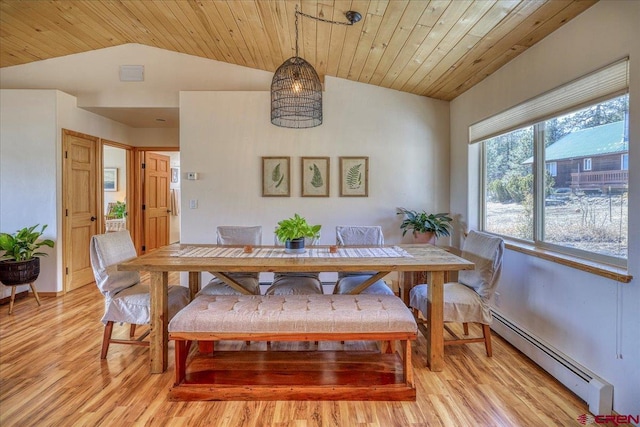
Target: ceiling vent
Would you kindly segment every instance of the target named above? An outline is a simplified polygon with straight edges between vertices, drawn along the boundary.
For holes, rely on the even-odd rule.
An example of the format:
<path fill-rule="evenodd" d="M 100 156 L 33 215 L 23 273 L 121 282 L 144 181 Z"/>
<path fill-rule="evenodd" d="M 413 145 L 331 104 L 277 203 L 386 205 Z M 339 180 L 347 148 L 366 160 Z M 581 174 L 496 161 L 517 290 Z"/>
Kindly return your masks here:
<path fill-rule="evenodd" d="M 144 81 L 144 65 L 120 65 L 120 81 L 127 82 L 135 82 Z"/>

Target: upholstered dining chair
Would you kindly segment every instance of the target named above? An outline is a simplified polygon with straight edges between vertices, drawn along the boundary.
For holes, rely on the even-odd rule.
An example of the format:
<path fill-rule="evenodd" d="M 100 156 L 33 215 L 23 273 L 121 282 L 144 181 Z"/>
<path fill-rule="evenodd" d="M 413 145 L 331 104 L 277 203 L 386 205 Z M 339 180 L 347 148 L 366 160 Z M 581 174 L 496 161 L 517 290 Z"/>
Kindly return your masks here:
<path fill-rule="evenodd" d="M 470 231 L 463 244 L 461 256 L 475 264 L 475 270 L 461 270 L 458 275 L 458 282 L 444 283 L 444 316 L 445 328 L 455 339 L 445 340 L 445 345 L 484 342 L 487 356 L 492 357 L 490 325 L 492 321 L 489 301 L 494 293 L 498 283 L 501 271 L 504 248 L 504 243 L 501 238 L 476 231 Z M 427 311 L 427 302 L 428 284 L 420 284 L 410 290 L 410 304 L 417 318 L 420 311 L 426 319 Z M 458 338 L 446 324 L 452 322 L 462 323 L 464 335 L 468 336 L 468 323 L 478 323 L 482 325 L 483 337 L 473 338 Z M 426 337 L 425 321 L 418 319 L 419 327 Z"/>
<path fill-rule="evenodd" d="M 273 282 L 266 291 L 264 295 L 299 295 L 324 294 L 318 272 L 275 272 Z M 313 239 L 309 238 L 305 238 L 305 247 L 316 245 L 318 241 L 319 237 Z M 280 246 L 284 244 L 275 236 L 275 242 L 276 246 Z"/>
<path fill-rule="evenodd" d="M 384 238 L 381 226 L 336 226 L 336 242 L 338 246 L 380 246 L 384 245 Z M 377 273 L 375 272 L 342 272 L 338 274 L 338 280 L 334 289 L 334 294 L 347 294 Z M 381 278 L 362 292 L 364 294 L 395 295 L 389 287 Z"/>
<path fill-rule="evenodd" d="M 139 273 L 132 271 L 117 271 L 117 265 L 137 256 L 132 240 L 127 230 L 99 235 L 94 235 L 91 240 L 90 247 L 90 259 L 96 283 L 105 300 L 104 313 L 102 321 L 105 325 L 101 354 L 101 360 L 106 358 L 109 347 L 111 343 L 149 346 L 149 342 L 143 339 L 149 334 L 148 330 L 134 340 L 136 325 L 144 325 L 150 323 L 150 292 L 149 285 L 141 284 Z M 168 312 L 170 319 L 181 309 L 189 303 L 189 289 L 181 286 L 169 286 L 168 293 Z M 112 339 L 113 324 L 118 322 L 130 324 L 129 340 Z"/>
<path fill-rule="evenodd" d="M 253 245 L 261 245 L 262 239 L 262 226 L 217 226 L 217 245 Z M 245 289 L 252 294 L 260 295 L 259 276 L 259 272 L 239 272 L 235 273 L 226 273 L 237 282 Z M 197 295 L 238 295 L 241 293 L 219 279 L 214 277 Z"/>

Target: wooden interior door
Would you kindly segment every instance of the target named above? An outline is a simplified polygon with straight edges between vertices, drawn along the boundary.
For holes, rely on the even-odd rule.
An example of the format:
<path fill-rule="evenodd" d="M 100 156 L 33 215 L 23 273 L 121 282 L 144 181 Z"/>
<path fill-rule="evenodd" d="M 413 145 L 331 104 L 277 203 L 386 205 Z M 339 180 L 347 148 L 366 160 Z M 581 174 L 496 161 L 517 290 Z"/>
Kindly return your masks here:
<path fill-rule="evenodd" d="M 91 237 L 98 232 L 99 203 L 101 199 L 101 192 L 98 191 L 100 182 L 98 172 L 101 168 L 99 157 L 99 138 L 63 129 L 63 195 L 64 271 L 64 289 L 68 292 L 93 282 L 94 278 L 90 260 L 89 250 Z"/>
<path fill-rule="evenodd" d="M 145 154 L 143 207 L 144 223 L 144 240 L 143 251 L 148 252 L 169 244 L 170 187 L 170 157 L 154 153 L 148 152 Z"/>

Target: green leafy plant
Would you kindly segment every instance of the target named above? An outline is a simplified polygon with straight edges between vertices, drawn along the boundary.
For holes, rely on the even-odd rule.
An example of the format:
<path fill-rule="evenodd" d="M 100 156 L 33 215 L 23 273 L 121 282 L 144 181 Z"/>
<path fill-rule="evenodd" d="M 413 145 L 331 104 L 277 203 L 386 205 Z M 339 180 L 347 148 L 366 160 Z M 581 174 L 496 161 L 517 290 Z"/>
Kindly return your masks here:
<path fill-rule="evenodd" d="M 116 218 L 124 218 L 126 213 L 126 205 L 124 202 L 118 201 L 117 200 L 111 209 L 110 213 Z"/>
<path fill-rule="evenodd" d="M 451 231 L 451 222 L 453 219 L 446 213 L 428 214 L 424 211 L 419 212 L 402 208 L 398 208 L 397 215 L 404 215 L 405 218 L 399 227 L 403 230 L 403 236 L 411 229 L 414 236 L 419 233 L 434 233 L 436 237 L 449 236 Z"/>
<path fill-rule="evenodd" d="M 26 261 L 35 257 L 48 256 L 43 252 L 36 252 L 36 250 L 43 246 L 54 247 L 54 243 L 51 239 L 38 240 L 48 225 L 43 225 L 39 231 L 36 230 L 39 224 L 34 226 L 20 229 L 15 234 L 4 233 L 0 233 L 0 249 L 5 252 L 0 257 L 0 261 Z"/>
<path fill-rule="evenodd" d="M 309 225 L 305 218 L 296 213 L 294 217 L 280 221 L 275 230 L 276 237 L 282 242 L 286 242 L 288 240 L 292 240 L 306 237 L 311 238 L 315 238 L 319 237 L 319 233 L 322 225 Z"/>

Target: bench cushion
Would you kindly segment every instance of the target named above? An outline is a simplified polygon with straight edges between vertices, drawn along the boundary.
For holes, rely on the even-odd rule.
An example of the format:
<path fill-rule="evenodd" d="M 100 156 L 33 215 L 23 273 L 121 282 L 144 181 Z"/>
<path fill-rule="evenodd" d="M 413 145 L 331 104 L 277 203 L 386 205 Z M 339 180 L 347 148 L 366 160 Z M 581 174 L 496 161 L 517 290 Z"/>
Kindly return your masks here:
<path fill-rule="evenodd" d="M 417 333 L 417 327 L 414 317 L 402 300 L 395 296 L 383 295 L 362 295 L 249 295 L 227 296 L 200 295 L 174 317 L 169 324 L 169 332 L 261 333 L 347 333 L 398 332 Z"/>

